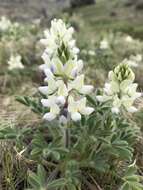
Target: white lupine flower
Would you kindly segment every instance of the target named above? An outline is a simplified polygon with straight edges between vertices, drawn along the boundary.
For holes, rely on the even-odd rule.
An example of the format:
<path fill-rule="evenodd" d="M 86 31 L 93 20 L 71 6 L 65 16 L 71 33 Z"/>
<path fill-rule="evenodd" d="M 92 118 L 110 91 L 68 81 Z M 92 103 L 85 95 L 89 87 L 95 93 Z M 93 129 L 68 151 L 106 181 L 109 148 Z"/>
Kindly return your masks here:
<path fill-rule="evenodd" d="M 51 29 L 44 32 L 45 37 L 46 38 L 41 40 L 41 43 L 45 45 L 47 49 L 46 51 L 50 57 L 54 55 L 55 56 L 60 54 L 60 51 L 58 51 L 62 49 L 64 50 L 63 54 L 68 53 L 69 55 L 69 56 L 73 58 L 76 57 L 76 54 L 79 53 L 79 49 L 75 46 L 75 39 L 74 41 L 72 37 L 73 35 L 74 29 L 71 27 L 67 28 L 66 24 L 60 19 L 59 20 L 55 19 L 51 22 Z M 61 56 L 63 56 L 62 54 Z M 68 52 L 67 51 L 68 49 Z"/>
<path fill-rule="evenodd" d="M 50 70 L 49 69 L 45 69 L 45 73 L 46 77 L 45 80 L 48 84 L 48 86 L 45 86 L 39 87 L 39 91 L 45 95 L 49 95 L 53 93 L 54 93 L 54 92 L 57 88 L 57 81 L 55 81 L 54 76 Z"/>
<path fill-rule="evenodd" d="M 84 75 L 80 75 L 76 77 L 75 80 L 70 83 L 69 86 L 70 89 L 74 89 L 81 93 L 82 94 L 88 94 L 92 92 L 93 88 L 93 86 L 91 85 L 84 85 Z"/>
<path fill-rule="evenodd" d="M 90 50 L 88 51 L 88 55 L 95 56 L 96 55 L 95 52 L 96 51 Z"/>
<path fill-rule="evenodd" d="M 65 97 L 63 96 L 58 96 L 57 99 L 57 101 L 56 101 L 58 105 L 61 104 L 59 105 L 64 105 L 66 101 Z"/>
<path fill-rule="evenodd" d="M 10 59 L 8 61 L 8 66 L 9 64 L 8 68 L 9 70 L 18 69 L 23 69 L 24 67 L 24 66 L 21 61 L 22 57 L 19 55 L 13 56 L 15 55 L 11 55 Z"/>
<path fill-rule="evenodd" d="M 138 67 L 142 60 L 142 55 L 140 54 L 136 54 L 138 55 L 132 55 L 128 58 L 130 59 L 125 59 L 124 58 L 123 63 L 125 63 L 132 67 Z"/>
<path fill-rule="evenodd" d="M 133 54 L 130 58 L 135 61 L 137 62 L 141 62 L 142 60 L 142 55 L 141 54 L 138 54 L 134 56 Z"/>
<path fill-rule="evenodd" d="M 65 124 L 71 119 L 77 121 L 81 119 L 81 114 L 88 115 L 92 113 L 94 109 L 90 107 L 86 107 L 86 98 L 80 96 L 90 93 L 94 88 L 90 85 L 84 85 L 84 76 L 81 72 L 83 67 L 83 61 L 78 59 L 77 54 L 79 53 L 79 49 L 75 45 L 75 41 L 72 37 L 73 33 L 73 28 L 68 28 L 62 20 L 56 20 L 54 19 L 51 24 L 51 29 L 45 31 L 45 39 L 40 40 L 45 46 L 45 50 L 42 57 L 44 64 L 40 66 L 40 69 L 44 71 L 45 75 L 44 81 L 48 84 L 45 86 L 39 87 L 39 91 L 48 98 L 41 100 L 42 105 L 49 108 L 49 112 L 44 115 L 44 119 L 50 121 L 56 118 L 59 118 L 60 123 Z"/>
<path fill-rule="evenodd" d="M 129 35 L 125 37 L 125 41 L 129 43 L 131 43 L 135 40 L 130 36 Z"/>
<path fill-rule="evenodd" d="M 50 59 L 47 53 L 45 52 L 42 56 L 43 59 L 45 63 L 46 64 L 42 64 L 40 67 L 41 70 L 50 69 L 52 73 L 60 76 L 65 76 L 70 78 L 74 78 L 77 74 L 81 72 L 83 65 L 83 64 L 82 60 L 73 59 L 69 59 L 64 65 L 62 62 L 58 57 L 52 57 L 54 58 Z"/>
<path fill-rule="evenodd" d="M 69 107 L 68 105 L 68 110 L 71 116 L 72 120 L 76 121 L 81 120 L 81 114 L 86 115 L 90 115 L 94 110 L 94 109 L 90 107 L 86 107 L 86 99 L 85 97 L 77 101 L 74 101 L 73 97 L 71 95 L 68 99 Z"/>
<path fill-rule="evenodd" d="M 46 107 L 50 108 L 50 111 L 43 116 L 44 119 L 50 121 L 56 118 L 59 113 L 60 113 L 60 110 L 59 105 L 58 107 L 56 100 L 57 102 L 57 97 L 53 96 L 49 96 L 48 99 L 42 99 L 41 102 L 44 107 Z"/>
<path fill-rule="evenodd" d="M 109 44 L 107 40 L 106 39 L 102 39 L 104 40 L 100 41 L 100 49 L 108 49 L 109 48 Z"/>
<path fill-rule="evenodd" d="M 138 67 L 138 63 L 136 61 L 129 59 L 124 59 L 123 62 L 128 64 L 129 66 L 134 67 Z"/>
<path fill-rule="evenodd" d="M 53 73 L 57 75 L 69 77 L 73 77 L 73 75 L 77 75 L 79 71 L 79 61 L 81 60 L 77 60 L 77 54 L 79 53 L 79 49 L 75 46 L 75 40 L 72 38 L 73 34 L 74 31 L 72 27 L 67 28 L 67 27 L 64 22 L 60 19 L 58 20 L 54 19 L 51 23 L 51 29 L 44 32 L 45 36 L 45 39 L 42 39 L 41 42 L 42 43 L 46 46 L 46 48 L 42 56 L 42 58 L 45 64 L 41 65 L 40 68 L 42 70 L 49 68 Z"/>
<path fill-rule="evenodd" d="M 9 20 L 4 16 L 2 16 L 0 22 L 0 31 L 4 32 L 8 30 L 11 26 L 12 24 L 10 20 Z"/>
<path fill-rule="evenodd" d="M 113 113 L 118 114 L 120 112 L 119 108 L 115 107 L 112 107 L 111 110 Z"/>
<path fill-rule="evenodd" d="M 128 112 L 134 112 L 138 110 L 133 106 L 135 100 L 141 96 L 141 93 L 137 92 L 136 93 L 137 87 L 138 85 L 135 83 L 133 83 L 135 76 L 133 72 L 129 67 L 128 64 L 122 63 L 118 66 L 114 69 L 115 70 L 109 72 L 109 83 L 106 83 L 104 88 L 103 91 L 104 91 L 102 96 L 97 96 L 98 101 L 102 102 L 111 101 L 112 103 L 112 112 L 117 113 L 119 113 L 121 109 L 121 108 L 125 108 Z"/>
<path fill-rule="evenodd" d="M 58 82 L 58 90 L 57 94 L 60 96 L 67 97 L 68 95 L 68 89 L 65 83 L 64 83 L 62 80 Z"/>

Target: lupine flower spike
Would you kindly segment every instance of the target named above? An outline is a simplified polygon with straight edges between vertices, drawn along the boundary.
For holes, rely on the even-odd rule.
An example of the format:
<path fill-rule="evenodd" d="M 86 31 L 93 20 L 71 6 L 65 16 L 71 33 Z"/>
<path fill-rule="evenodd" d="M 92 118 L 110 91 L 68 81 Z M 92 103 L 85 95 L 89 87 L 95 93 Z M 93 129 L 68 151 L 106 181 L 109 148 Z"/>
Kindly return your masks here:
<path fill-rule="evenodd" d="M 81 115 L 89 115 L 95 110 L 91 107 L 86 107 L 86 99 L 85 94 L 89 94 L 93 90 L 93 86 L 89 85 L 84 85 L 84 76 L 81 72 L 83 67 L 83 63 L 82 60 L 78 60 L 78 56 L 79 50 L 76 46 L 75 40 L 73 38 L 74 29 L 71 27 L 67 27 L 65 23 L 61 20 L 54 19 L 51 23 L 51 29 L 45 31 L 45 39 L 42 39 L 41 42 L 46 48 L 42 56 L 44 64 L 40 66 L 40 69 L 44 71 L 45 75 L 45 82 L 49 85 L 39 87 L 39 91 L 43 94 L 47 96 L 47 98 L 41 100 L 42 105 L 49 108 L 49 112 L 44 115 L 44 119 L 50 121 L 58 117 L 60 121 L 66 123 L 70 119 L 77 121 L 81 119 Z"/>
<path fill-rule="evenodd" d="M 12 25 L 11 21 L 4 16 L 2 16 L 0 20 L 0 31 L 4 32 L 8 30 Z"/>
<path fill-rule="evenodd" d="M 137 92 L 136 91 L 138 85 L 137 83 L 133 83 L 135 78 L 135 76 L 129 65 L 125 63 L 121 63 L 112 71 L 110 71 L 108 76 L 109 80 L 109 83 L 106 83 L 104 88 L 103 91 L 103 95 L 101 96 L 97 96 L 97 99 L 101 102 L 111 101 L 112 103 L 112 112 L 117 113 L 118 113 L 123 109 L 124 109 L 129 112 L 133 112 L 132 113 L 137 111 L 137 108 L 133 106 L 135 100 L 141 96 L 141 93 Z"/>
<path fill-rule="evenodd" d="M 9 70 L 18 69 L 24 69 L 24 65 L 22 63 L 21 59 L 22 59 L 21 55 L 17 55 L 19 54 L 15 55 L 11 55 L 9 60 L 8 61 L 8 66 L 9 64 L 8 68 Z"/>

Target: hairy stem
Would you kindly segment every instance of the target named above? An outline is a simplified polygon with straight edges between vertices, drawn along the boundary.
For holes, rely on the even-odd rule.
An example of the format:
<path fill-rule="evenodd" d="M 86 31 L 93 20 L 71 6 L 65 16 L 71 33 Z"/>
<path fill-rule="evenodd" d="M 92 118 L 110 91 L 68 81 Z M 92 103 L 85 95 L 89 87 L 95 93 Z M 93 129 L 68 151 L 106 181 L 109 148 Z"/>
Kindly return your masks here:
<path fill-rule="evenodd" d="M 70 130 L 67 126 L 64 131 L 64 138 L 65 142 L 63 143 L 65 143 L 65 147 L 68 148 L 69 148 L 70 144 Z"/>

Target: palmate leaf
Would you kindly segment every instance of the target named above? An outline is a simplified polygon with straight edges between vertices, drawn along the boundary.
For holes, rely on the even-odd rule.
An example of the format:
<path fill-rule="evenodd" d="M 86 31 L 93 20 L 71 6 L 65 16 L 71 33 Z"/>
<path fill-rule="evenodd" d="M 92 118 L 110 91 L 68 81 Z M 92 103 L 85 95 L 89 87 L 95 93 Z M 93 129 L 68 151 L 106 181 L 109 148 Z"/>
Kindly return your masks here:
<path fill-rule="evenodd" d="M 120 189 L 121 190 L 143 190 L 143 185 L 141 183 L 134 181 L 128 181 L 124 183 Z"/>
<path fill-rule="evenodd" d="M 77 187 L 76 186 L 72 184 L 68 184 L 68 188 L 71 190 L 77 190 Z"/>
<path fill-rule="evenodd" d="M 0 128 L 0 139 L 12 139 L 17 140 L 22 139 L 22 137 L 26 136 L 24 135 L 29 135 L 31 133 L 32 129 L 28 127 L 26 127 L 22 129 L 18 129 L 15 127 L 2 127 L 4 128 Z"/>
<path fill-rule="evenodd" d="M 71 186 L 73 190 L 74 186 L 76 187 L 80 185 L 80 179 L 79 181 L 81 174 L 79 167 L 79 163 L 75 160 L 69 160 L 68 162 L 67 160 L 66 166 L 65 177 L 67 181 L 67 187 Z"/>
<path fill-rule="evenodd" d="M 18 96 L 16 98 L 17 101 L 23 104 L 28 107 L 30 107 L 33 112 L 38 114 L 42 114 L 47 112 L 48 110 L 41 105 L 40 101 L 35 100 L 32 98 L 25 96 L 22 97 Z"/>
<path fill-rule="evenodd" d="M 124 182 L 120 189 L 121 190 L 143 190 L 143 186 L 140 182 L 141 180 L 141 176 L 140 176 L 136 174 L 137 172 L 137 168 L 135 164 L 135 160 L 134 163 L 128 166 L 128 167 L 123 178 L 122 178 Z"/>
<path fill-rule="evenodd" d="M 33 189 L 37 190 L 41 188 L 41 184 L 39 179 L 37 175 L 31 171 L 29 171 L 28 178 L 28 183 L 31 184 L 29 185 L 33 187 Z"/>
<path fill-rule="evenodd" d="M 32 149 L 31 154 L 32 158 L 36 158 L 40 156 L 42 156 L 42 151 L 43 153 L 44 148 L 48 147 L 46 146 L 48 145 L 43 136 L 40 132 L 37 132 L 34 136 L 31 143 L 32 147 Z"/>
<path fill-rule="evenodd" d="M 56 179 L 49 182 L 47 182 L 48 177 L 47 174 L 47 173 L 43 166 L 39 165 L 38 164 L 37 173 L 35 173 L 31 171 L 29 171 L 28 175 L 28 179 L 29 185 L 32 187 L 28 190 L 52 190 L 52 189 L 54 190 L 58 188 L 63 188 L 67 183 L 66 179 L 64 178 Z"/>
<path fill-rule="evenodd" d="M 46 180 L 46 172 L 43 166 L 42 165 L 38 165 L 37 174 L 39 177 L 39 181 L 40 179 L 41 184 L 45 184 Z"/>
<path fill-rule="evenodd" d="M 87 100 L 93 105 L 96 106 L 97 104 L 97 102 L 95 101 L 96 100 L 91 97 L 92 96 L 86 95 Z"/>
<path fill-rule="evenodd" d="M 16 129 L 11 127 L 3 127 L 5 128 L 1 128 L 0 131 L 0 138 L 3 139 L 16 139 L 17 133 Z"/>
<path fill-rule="evenodd" d="M 28 176 L 28 180 L 29 184 L 32 188 L 34 190 L 42 190 L 40 189 L 46 190 L 46 181 L 47 175 L 45 170 L 43 166 L 39 165 L 38 164 L 37 173 L 38 174 L 33 173 L 35 172 L 29 171 Z"/>
<path fill-rule="evenodd" d="M 119 139 L 121 138 L 116 136 L 118 135 L 114 135 L 114 134 L 108 137 L 103 140 L 103 138 L 99 138 L 101 139 L 103 143 L 102 147 L 103 151 L 105 151 L 110 155 L 112 155 L 119 158 L 123 160 L 126 159 L 130 161 L 132 160 L 133 152 L 133 148 L 129 145 L 127 141 Z"/>
<path fill-rule="evenodd" d="M 47 188 L 52 189 L 50 190 L 54 189 L 53 190 L 56 188 L 63 188 L 66 184 L 66 180 L 64 178 L 60 178 L 60 179 L 55 180 L 51 182 L 49 182 L 49 185 L 48 183 Z"/>
<path fill-rule="evenodd" d="M 121 157 L 119 158 L 126 159 L 127 159 L 131 161 L 133 155 L 132 151 L 133 153 L 133 149 L 129 146 L 127 142 L 122 140 L 117 140 L 117 139 L 113 141 L 112 144 L 113 147 L 116 152 L 117 150 L 117 154 Z"/>
<path fill-rule="evenodd" d="M 58 161 L 59 160 L 67 155 L 68 152 L 69 154 L 69 150 L 66 148 L 60 146 L 57 144 L 56 146 L 56 143 L 49 143 L 46 148 L 43 149 L 43 156 L 46 158 L 50 157 L 51 158 L 54 160 Z"/>

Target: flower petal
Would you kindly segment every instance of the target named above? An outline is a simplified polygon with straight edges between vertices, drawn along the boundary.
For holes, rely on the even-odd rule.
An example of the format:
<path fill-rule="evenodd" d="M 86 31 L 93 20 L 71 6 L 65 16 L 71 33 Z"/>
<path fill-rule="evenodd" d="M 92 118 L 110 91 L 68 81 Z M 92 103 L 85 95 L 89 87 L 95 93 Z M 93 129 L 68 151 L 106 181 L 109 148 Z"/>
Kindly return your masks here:
<path fill-rule="evenodd" d="M 42 99 L 41 102 L 44 107 L 50 107 L 51 105 L 51 103 L 49 99 Z"/>
<path fill-rule="evenodd" d="M 56 103 L 59 104 L 64 105 L 66 101 L 64 96 L 60 96 L 58 97 L 57 98 Z"/>
<path fill-rule="evenodd" d="M 81 120 L 81 114 L 77 112 L 75 112 L 71 114 L 71 117 L 73 121 L 77 121 Z"/>
<path fill-rule="evenodd" d="M 120 112 L 119 108 L 115 107 L 112 107 L 111 110 L 113 113 L 118 114 Z"/>
<path fill-rule="evenodd" d="M 43 94 L 46 95 L 48 95 L 49 90 L 48 86 L 42 86 L 37 89 Z"/>
<path fill-rule="evenodd" d="M 52 121 L 53 120 L 56 118 L 56 115 L 50 112 L 48 113 L 46 113 L 43 117 L 44 120 Z"/>
<path fill-rule="evenodd" d="M 133 106 L 132 106 L 128 108 L 127 107 L 127 111 L 131 113 L 137 112 L 139 110 Z"/>
<path fill-rule="evenodd" d="M 88 94 L 92 92 L 94 88 L 93 87 L 92 85 L 84 85 L 80 91 L 80 93 L 84 94 Z"/>
<path fill-rule="evenodd" d="M 90 107 L 86 107 L 82 110 L 80 110 L 80 113 L 84 115 L 89 115 L 94 112 L 94 108 Z"/>

